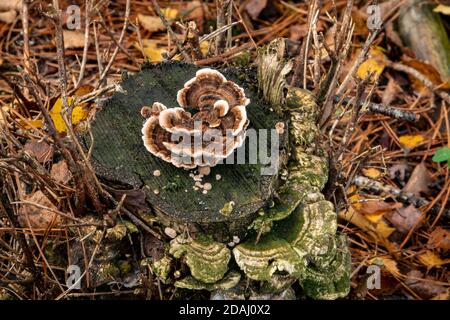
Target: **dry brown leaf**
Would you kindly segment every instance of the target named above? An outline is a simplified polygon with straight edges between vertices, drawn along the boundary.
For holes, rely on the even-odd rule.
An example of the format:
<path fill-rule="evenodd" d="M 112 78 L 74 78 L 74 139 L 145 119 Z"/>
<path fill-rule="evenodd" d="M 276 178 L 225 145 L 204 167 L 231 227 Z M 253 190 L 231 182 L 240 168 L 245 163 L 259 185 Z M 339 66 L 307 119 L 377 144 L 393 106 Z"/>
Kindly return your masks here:
<path fill-rule="evenodd" d="M 53 146 L 52 146 L 47 143 L 43 141 L 28 141 L 25 145 L 24 147 L 24 151 L 28 153 L 31 156 L 35 158 L 40 163 L 45 163 L 52 160 L 54 152 Z"/>
<path fill-rule="evenodd" d="M 150 32 L 155 32 L 162 31 L 166 29 L 163 23 L 159 17 L 157 16 L 152 16 L 140 14 L 138 14 L 138 19 L 141 26 L 145 29 Z"/>
<path fill-rule="evenodd" d="M 65 160 L 62 160 L 57 163 L 53 164 L 51 170 L 50 174 L 51 178 L 55 180 L 55 181 L 64 185 L 67 185 L 70 180 L 72 179 L 72 175 Z"/>
<path fill-rule="evenodd" d="M 18 220 L 22 227 L 28 228 L 39 229 L 46 229 L 51 226 L 56 226 L 61 224 L 62 222 L 61 216 L 55 213 L 50 210 L 57 210 L 56 206 L 51 202 L 43 192 L 39 190 L 34 193 L 30 195 L 26 195 L 22 200 L 34 203 L 49 209 L 44 209 L 40 207 L 30 204 L 23 203 L 18 212 Z"/>
<path fill-rule="evenodd" d="M 141 189 L 125 190 L 111 189 L 112 193 L 118 202 L 122 199 L 123 195 L 126 195 L 123 205 L 126 208 L 134 212 L 148 212 L 150 209 L 146 201 L 146 197 L 145 193 Z"/>
<path fill-rule="evenodd" d="M 418 221 L 421 219 L 422 215 L 421 211 L 416 208 L 412 205 L 409 205 L 408 207 L 395 210 L 385 215 L 385 218 L 394 226 L 395 226 L 398 231 L 402 233 L 406 233 L 410 231 L 413 227 L 418 228 L 422 224 Z"/>
<path fill-rule="evenodd" d="M 256 20 L 262 11 L 267 5 L 267 0 L 251 0 L 246 4 L 245 8 L 247 12 L 253 20 Z"/>
<path fill-rule="evenodd" d="M 443 84 L 440 74 L 436 69 L 436 68 L 428 63 L 419 60 L 411 59 L 403 59 L 403 63 L 415 69 L 431 81 L 434 85 L 438 86 L 442 85 L 442 89 L 449 89 L 450 85 L 447 83 Z M 429 90 L 421 81 L 414 77 L 410 75 L 408 75 L 409 78 L 415 91 L 423 95 L 430 94 Z"/>
<path fill-rule="evenodd" d="M 12 10 L 16 10 L 19 11 L 22 7 L 22 0 L 1 0 L 0 3 L 0 11 Z"/>
<path fill-rule="evenodd" d="M 65 30 L 63 31 L 64 41 L 64 47 L 65 49 L 82 48 L 84 47 L 85 35 L 83 32 L 73 31 L 69 30 Z"/>
<path fill-rule="evenodd" d="M 427 168 L 424 163 L 420 163 L 420 164 L 416 166 L 411 175 L 407 183 L 403 189 L 404 192 L 408 193 L 412 193 L 419 197 L 421 192 L 425 193 L 429 193 L 429 188 L 428 186 L 431 182 L 431 176 Z"/>
<path fill-rule="evenodd" d="M 447 230 L 441 227 L 436 227 L 430 235 L 430 237 L 427 244 L 433 248 L 438 248 L 446 250 L 450 250 L 450 231 Z"/>
<path fill-rule="evenodd" d="M 17 14 L 16 10 L 8 10 L 10 11 L 0 12 L 0 21 L 7 23 L 5 24 L 10 24 L 14 22 L 17 16 Z"/>
<path fill-rule="evenodd" d="M 391 211 L 402 206 L 398 203 L 388 203 L 380 199 L 367 199 L 360 195 L 355 195 L 350 198 L 350 202 L 354 209 L 361 213 L 365 215 L 381 215 Z"/>
<path fill-rule="evenodd" d="M 197 26 L 201 32 L 202 31 L 202 27 L 203 25 L 205 12 L 207 12 L 208 8 L 208 6 L 201 1 L 195 0 L 196 1 L 185 2 L 184 1 L 180 7 L 181 13 L 181 15 L 184 21 L 195 21 Z"/>
<path fill-rule="evenodd" d="M 423 273 L 417 270 L 412 270 L 406 274 L 405 284 L 407 285 L 417 293 L 423 298 L 428 299 L 439 296 L 447 291 L 444 285 L 436 284 L 433 278 L 429 277 L 423 277 Z"/>

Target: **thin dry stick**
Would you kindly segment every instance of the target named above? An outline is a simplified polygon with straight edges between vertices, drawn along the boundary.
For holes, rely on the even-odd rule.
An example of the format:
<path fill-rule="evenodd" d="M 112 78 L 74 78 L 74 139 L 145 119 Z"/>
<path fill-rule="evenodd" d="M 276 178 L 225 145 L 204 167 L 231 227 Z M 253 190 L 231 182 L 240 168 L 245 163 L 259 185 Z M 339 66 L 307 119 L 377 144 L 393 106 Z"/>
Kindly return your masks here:
<path fill-rule="evenodd" d="M 249 37 L 255 48 L 256 49 L 257 49 L 257 45 L 252 36 L 250 31 L 247 26 L 238 8 L 234 2 L 233 0 L 232 2 L 233 6 L 239 18 L 241 23 Z M 231 29 L 232 28 L 228 29 L 231 30 Z"/>
<path fill-rule="evenodd" d="M 230 3 L 231 5 L 231 0 L 216 0 L 217 14 L 217 27 L 218 29 L 226 25 L 226 16 L 229 9 Z M 220 33 L 216 38 L 215 45 L 215 55 L 219 55 L 223 53 L 226 45 L 225 35 L 224 33 Z"/>
<path fill-rule="evenodd" d="M 106 76 L 113 64 L 118 53 L 121 47 L 117 46 L 116 47 L 107 65 L 103 71 L 98 82 L 96 86 L 97 90 L 101 85 Z M 124 21 L 123 27 L 118 41 L 118 45 L 122 43 L 128 26 L 130 11 L 130 4 L 131 0 L 126 0 L 126 5 Z"/>
<path fill-rule="evenodd" d="M 89 37 L 90 17 L 92 4 L 92 0 L 86 0 L 85 3 L 86 8 L 85 9 L 85 26 L 84 43 L 83 56 L 78 79 L 75 85 L 75 88 L 77 88 L 81 82 L 84 76 L 85 69 L 87 61 L 87 57 L 89 44 Z"/>
<path fill-rule="evenodd" d="M 96 22 L 94 21 L 93 27 L 94 33 L 94 39 L 96 52 L 98 68 L 99 72 L 99 76 L 101 77 L 103 71 L 103 67 L 102 58 L 100 52 L 99 43 L 98 39 Z"/>
<path fill-rule="evenodd" d="M 18 242 L 24 254 L 25 258 L 25 264 L 33 276 L 37 287 L 38 287 L 41 292 L 45 292 L 42 281 L 42 276 L 40 272 L 36 267 L 34 261 L 33 256 L 25 238 L 24 234 L 15 230 L 19 225 L 17 217 L 8 205 L 9 201 L 6 195 L 1 195 L 2 201 L 0 201 L 0 213 L 9 219 L 10 223 L 12 227 L 15 231 Z M 6 208 L 4 205 L 5 202 Z"/>
<path fill-rule="evenodd" d="M 381 29 L 377 29 L 371 33 L 367 38 L 362 49 L 359 54 L 356 61 L 353 64 L 350 70 L 342 83 L 338 89 L 336 93 L 336 95 L 342 95 L 343 93 L 347 88 L 348 83 L 352 79 L 354 79 L 356 72 L 361 64 L 363 63 L 366 58 L 366 56 L 369 50 L 371 45 L 378 35 Z"/>
<path fill-rule="evenodd" d="M 21 17 L 23 33 L 23 62 L 25 67 L 25 71 L 27 72 L 31 72 L 30 56 L 29 37 L 29 22 L 28 18 L 29 14 L 29 1 L 27 0 L 22 3 Z"/>
<path fill-rule="evenodd" d="M 189 63 L 193 61 L 191 59 L 189 56 L 182 47 L 182 46 L 179 41 L 177 41 L 172 28 L 170 24 L 163 13 L 162 13 L 159 5 L 156 0 L 152 0 L 152 3 L 154 7 L 156 12 L 160 18 L 170 35 L 175 41 L 175 43 L 180 53 L 182 54 L 185 61 Z"/>

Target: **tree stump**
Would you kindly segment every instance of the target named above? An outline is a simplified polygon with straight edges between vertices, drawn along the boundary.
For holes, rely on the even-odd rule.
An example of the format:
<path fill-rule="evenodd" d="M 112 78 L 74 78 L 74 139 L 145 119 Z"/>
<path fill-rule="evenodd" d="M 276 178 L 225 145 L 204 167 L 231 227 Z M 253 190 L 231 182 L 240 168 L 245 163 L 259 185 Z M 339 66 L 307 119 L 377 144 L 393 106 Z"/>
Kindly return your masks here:
<path fill-rule="evenodd" d="M 180 232 L 187 227 L 190 232 L 201 231 L 212 236 L 219 241 L 228 241 L 235 235 L 241 237 L 245 234 L 248 226 L 258 214 L 258 209 L 264 206 L 271 197 L 276 186 L 278 174 L 268 175 L 261 175 L 262 164 L 259 157 L 257 163 L 236 164 L 236 151 L 223 163 L 211 168 L 211 173 L 203 178 L 203 183 L 210 182 L 213 188 L 206 194 L 193 188 L 195 182 L 190 174 L 195 171 L 178 168 L 150 154 L 143 145 L 141 130 L 144 120 L 140 114 L 140 109 L 144 106 L 150 106 L 155 102 L 161 102 L 169 108 L 178 106 L 176 99 L 178 90 L 182 88 L 185 82 L 192 78 L 200 66 L 171 62 L 161 64 L 144 66 L 141 72 L 123 80 L 120 92 L 116 92 L 98 111 L 92 124 L 92 130 L 94 141 L 92 160 L 94 168 L 101 179 L 128 185 L 135 189 L 140 188 L 145 192 L 146 198 L 154 212 L 163 224 L 171 227 Z M 283 115 L 278 114 L 258 96 L 256 74 L 255 70 L 231 68 L 221 71 L 226 78 L 233 81 L 245 89 L 245 93 L 252 102 L 246 107 L 251 129 L 255 129 L 259 138 L 258 129 L 274 129 L 278 122 L 285 122 Z M 279 161 L 276 166 L 276 173 L 286 160 L 287 130 L 280 137 Z M 260 150 L 261 145 L 254 146 L 257 142 L 247 137 L 242 148 L 246 148 L 246 160 L 249 150 Z M 87 135 L 83 137 L 84 145 L 89 148 L 91 139 Z M 270 154 L 270 139 L 271 135 L 269 130 L 266 148 Z M 152 173 L 157 169 L 162 173 L 158 177 Z M 234 164 L 227 164 L 233 156 Z M 220 175 L 221 179 L 216 181 L 216 175 Z"/>

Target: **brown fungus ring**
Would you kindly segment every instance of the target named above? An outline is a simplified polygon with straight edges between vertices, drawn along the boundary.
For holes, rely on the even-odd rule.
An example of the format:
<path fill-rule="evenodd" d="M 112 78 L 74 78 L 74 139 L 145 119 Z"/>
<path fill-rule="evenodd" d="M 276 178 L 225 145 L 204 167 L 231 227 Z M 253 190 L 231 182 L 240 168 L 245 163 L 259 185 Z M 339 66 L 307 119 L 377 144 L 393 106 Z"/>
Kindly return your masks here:
<path fill-rule="evenodd" d="M 190 169 L 200 166 L 214 166 L 221 160 L 231 155 L 234 150 L 242 145 L 249 122 L 247 117 L 246 106 L 251 102 L 245 95 L 244 89 L 224 77 L 220 72 L 207 68 L 196 71 L 196 76 L 185 83 L 184 87 L 178 91 L 177 100 L 180 107 L 168 108 L 161 103 L 155 102 L 152 107 L 145 107 L 141 108 L 141 114 L 146 120 L 142 129 L 142 139 L 147 150 L 152 154 L 176 166 Z M 191 113 L 186 109 L 192 109 L 195 113 Z"/>

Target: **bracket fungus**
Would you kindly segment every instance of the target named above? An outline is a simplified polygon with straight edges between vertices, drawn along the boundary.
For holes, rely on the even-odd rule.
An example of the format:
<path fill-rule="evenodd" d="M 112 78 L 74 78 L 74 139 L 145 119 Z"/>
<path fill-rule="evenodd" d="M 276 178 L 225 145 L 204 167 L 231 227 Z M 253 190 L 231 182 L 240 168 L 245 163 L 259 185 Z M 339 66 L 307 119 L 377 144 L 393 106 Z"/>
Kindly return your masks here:
<path fill-rule="evenodd" d="M 241 146 L 245 138 L 246 130 L 249 124 L 246 107 L 251 102 L 245 95 L 244 89 L 232 81 L 228 80 L 218 71 L 207 68 L 196 71 L 196 76 L 185 83 L 183 88 L 177 92 L 177 101 L 180 107 L 168 108 L 161 103 L 155 102 L 152 107 L 146 107 L 141 108 L 141 114 L 146 120 L 142 129 L 143 141 L 147 150 L 154 155 L 176 166 L 190 169 L 199 166 L 215 166 L 219 161 L 228 157 L 237 148 Z"/>

